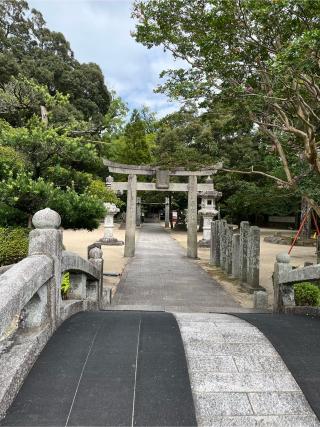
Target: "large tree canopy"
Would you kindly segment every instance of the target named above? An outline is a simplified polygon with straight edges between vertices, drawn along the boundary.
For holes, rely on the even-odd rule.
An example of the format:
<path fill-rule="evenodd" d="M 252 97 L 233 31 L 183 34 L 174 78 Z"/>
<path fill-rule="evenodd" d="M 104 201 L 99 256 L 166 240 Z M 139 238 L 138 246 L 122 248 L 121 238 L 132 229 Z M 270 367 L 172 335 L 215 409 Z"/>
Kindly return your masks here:
<path fill-rule="evenodd" d="M 103 75 L 99 66 L 93 63 L 81 64 L 75 59 L 69 43 L 65 38 L 63 34 L 49 30 L 41 13 L 35 9 L 29 10 L 28 3 L 23 0 L 2 0 L 0 4 L 0 87 L 4 90 L 7 84 L 12 84 L 12 78 L 21 75 L 29 79 L 33 79 L 38 83 L 47 87 L 50 95 L 54 95 L 58 92 L 68 95 L 71 104 L 78 113 L 79 117 L 85 120 L 91 120 L 96 126 L 100 126 L 103 118 L 107 111 L 110 104 L 111 97 L 104 83 Z M 0 117 L 2 113 L 0 109 Z"/>
<path fill-rule="evenodd" d="M 135 39 L 150 48 L 159 45 L 185 61 L 186 67 L 176 70 L 168 70 L 162 74 L 167 78 L 165 83 L 159 90 L 168 93 L 171 97 L 196 102 L 210 114 L 224 114 L 224 108 L 220 108 L 221 104 L 230 108 L 233 114 L 239 115 L 249 122 L 253 133 L 262 133 L 270 153 L 275 148 L 274 156 L 280 159 L 280 167 L 274 168 L 274 162 L 266 170 L 259 170 L 256 164 L 246 173 L 258 173 L 273 178 L 279 186 L 299 191 L 319 211 L 320 196 L 317 189 L 320 177 L 319 139 L 320 59 L 320 2 L 312 0 L 231 0 L 135 0 L 133 15 L 137 20 Z"/>
<path fill-rule="evenodd" d="M 61 213 L 63 226 L 90 229 L 97 227 L 105 212 L 103 203 L 109 201 L 121 205 L 121 201 L 111 192 L 106 189 L 104 181 L 107 172 L 103 166 L 102 156 L 106 149 L 106 141 L 102 137 L 108 130 L 108 112 L 111 101 L 111 97 L 105 85 L 103 75 L 98 65 L 93 63 L 81 64 L 75 58 L 68 42 L 63 34 L 50 31 L 39 11 L 29 9 L 27 2 L 23 0 L 3 0 L 0 5 L 0 221 L 2 225 L 28 224 L 36 210 L 49 206 Z"/>

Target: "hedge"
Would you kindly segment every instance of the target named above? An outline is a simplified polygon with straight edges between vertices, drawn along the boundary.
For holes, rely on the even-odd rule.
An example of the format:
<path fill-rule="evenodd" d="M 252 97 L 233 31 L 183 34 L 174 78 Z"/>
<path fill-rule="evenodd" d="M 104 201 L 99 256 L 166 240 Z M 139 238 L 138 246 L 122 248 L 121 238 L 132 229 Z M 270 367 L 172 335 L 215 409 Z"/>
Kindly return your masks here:
<path fill-rule="evenodd" d="M 12 264 L 18 262 L 22 259 L 27 256 L 28 248 L 28 235 L 30 230 L 25 228 L 20 227 L 14 228 L 0 228 L 0 266 Z"/>
<path fill-rule="evenodd" d="M 303 283 L 298 283 L 294 285 L 294 290 L 295 302 L 297 306 L 318 306 L 320 302 L 320 290 L 318 286 L 309 282 L 305 282 Z"/>

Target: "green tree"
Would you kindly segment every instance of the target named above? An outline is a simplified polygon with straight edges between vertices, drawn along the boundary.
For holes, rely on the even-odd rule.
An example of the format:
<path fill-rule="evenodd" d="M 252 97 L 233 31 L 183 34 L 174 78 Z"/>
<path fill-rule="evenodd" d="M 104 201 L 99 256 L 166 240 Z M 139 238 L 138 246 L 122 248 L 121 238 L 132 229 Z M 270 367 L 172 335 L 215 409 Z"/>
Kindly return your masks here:
<path fill-rule="evenodd" d="M 316 183 L 320 174 L 320 161 L 317 147 L 319 123 L 319 60 L 320 34 L 319 21 L 320 3 L 312 0 L 239 0 L 196 1 L 192 0 L 135 1 L 133 16 L 137 19 L 136 40 L 148 47 L 159 45 L 172 52 L 173 56 L 185 61 L 186 67 L 176 70 L 170 70 L 162 74 L 167 77 L 165 84 L 159 89 L 174 98 L 196 101 L 209 113 L 215 114 L 217 104 L 222 104 L 230 108 L 232 113 L 245 117 L 255 134 L 269 146 L 268 153 L 275 147 L 274 155 L 280 160 L 281 168 L 261 170 L 253 163 L 246 174 L 265 176 L 274 180 L 276 184 L 299 192 L 308 199 L 310 204 L 320 213 Z"/>
<path fill-rule="evenodd" d="M 50 94 L 54 96 L 58 92 L 69 95 L 70 102 L 74 109 L 82 119 L 92 122 L 92 126 L 97 132 L 101 129 L 103 118 L 108 110 L 111 98 L 104 81 L 103 75 L 99 66 L 93 63 L 81 64 L 75 58 L 69 43 L 62 33 L 51 31 L 46 27 L 46 23 L 41 13 L 35 9 L 29 10 L 28 3 L 23 0 L 3 0 L 0 4 L 0 85 L 4 90 L 4 85 L 8 83 L 12 77 L 17 77 L 19 73 L 28 79 L 33 79 L 41 85 L 46 86 Z"/>
<path fill-rule="evenodd" d="M 126 163 L 131 164 L 146 164 L 151 161 L 151 157 L 149 147 L 147 141 L 146 123 L 142 119 L 140 113 L 135 109 L 132 113 L 129 123 L 126 125 L 124 133 L 125 143 L 125 149 Z"/>

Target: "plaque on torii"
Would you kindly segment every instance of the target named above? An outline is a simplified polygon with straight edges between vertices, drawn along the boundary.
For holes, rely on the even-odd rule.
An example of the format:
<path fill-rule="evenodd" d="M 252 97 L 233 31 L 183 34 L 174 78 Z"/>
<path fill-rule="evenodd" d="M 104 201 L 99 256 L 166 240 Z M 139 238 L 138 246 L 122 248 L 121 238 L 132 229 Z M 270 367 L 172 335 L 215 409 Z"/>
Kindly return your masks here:
<path fill-rule="evenodd" d="M 125 236 L 125 248 L 124 255 L 127 257 L 134 257 L 135 249 L 136 207 L 137 191 L 143 191 L 188 192 L 188 228 L 187 251 L 187 256 L 191 258 L 197 258 L 197 193 L 201 192 L 213 190 L 213 183 L 197 183 L 197 176 L 210 176 L 216 174 L 223 166 L 221 162 L 211 166 L 195 171 L 187 170 L 184 168 L 177 168 L 170 170 L 165 170 L 159 166 L 139 165 L 130 165 L 113 162 L 105 158 L 103 162 L 108 168 L 111 173 L 122 174 L 128 175 L 128 182 L 119 182 L 109 181 L 110 188 L 115 191 L 127 191 L 126 233 Z M 152 176 L 156 176 L 156 182 L 147 183 L 145 182 L 137 182 L 137 175 Z M 188 177 L 188 183 L 170 183 L 170 176 L 183 176 Z"/>

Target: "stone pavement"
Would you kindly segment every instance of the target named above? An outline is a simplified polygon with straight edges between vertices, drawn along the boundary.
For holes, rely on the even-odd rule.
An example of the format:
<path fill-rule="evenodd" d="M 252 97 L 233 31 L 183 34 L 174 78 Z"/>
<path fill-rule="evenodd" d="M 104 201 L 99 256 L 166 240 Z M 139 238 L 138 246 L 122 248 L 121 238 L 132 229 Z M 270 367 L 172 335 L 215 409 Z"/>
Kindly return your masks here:
<path fill-rule="evenodd" d="M 199 426 L 230 427 L 272 426 L 277 427 L 309 427 L 320 426 L 320 424 L 293 377 L 274 348 L 261 332 L 255 327 L 243 320 L 233 316 L 222 314 L 196 314 L 176 313 L 184 345 L 189 367 L 189 373 Z"/>
<path fill-rule="evenodd" d="M 154 310 L 174 312 L 224 312 L 249 311 L 241 308 L 230 295 L 199 266 L 194 262 L 186 257 L 182 248 L 158 223 L 153 224 L 144 224 L 140 231 L 140 235 L 136 247 L 135 257 L 129 261 L 117 290 L 111 309 L 123 309 Z"/>

